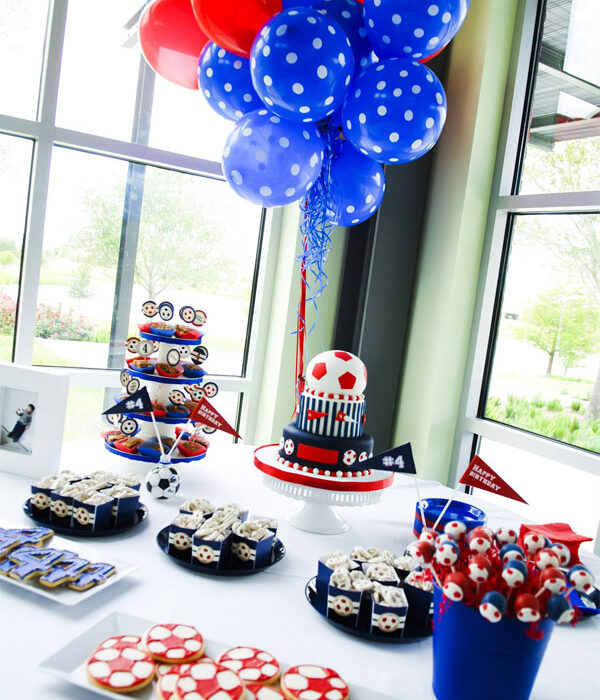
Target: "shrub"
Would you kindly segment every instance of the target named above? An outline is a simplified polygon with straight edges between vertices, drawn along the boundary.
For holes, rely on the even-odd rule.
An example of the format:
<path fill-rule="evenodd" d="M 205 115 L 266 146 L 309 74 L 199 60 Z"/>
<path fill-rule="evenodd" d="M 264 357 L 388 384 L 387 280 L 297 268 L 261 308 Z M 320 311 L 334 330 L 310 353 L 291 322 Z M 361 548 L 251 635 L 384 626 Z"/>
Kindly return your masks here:
<path fill-rule="evenodd" d="M 16 310 L 16 301 L 6 294 L 0 291 L 0 335 L 10 335 L 13 333 Z"/>
<path fill-rule="evenodd" d="M 561 402 L 557 399 L 551 399 L 551 400 L 547 402 L 546 406 L 547 410 L 555 412 L 562 411 L 563 409 Z"/>
<path fill-rule="evenodd" d="M 76 316 L 72 310 L 63 311 L 61 303 L 55 306 L 40 304 L 38 308 L 35 331 L 35 335 L 42 338 L 66 340 L 89 341 L 93 339 L 95 331 L 95 327 L 89 323 L 81 316 Z"/>
<path fill-rule="evenodd" d="M 85 265 L 80 265 L 70 283 L 68 291 L 70 297 L 77 299 L 84 299 L 92 297 L 94 293 L 91 284 L 91 275 L 90 268 Z"/>
<path fill-rule="evenodd" d="M 545 402 L 542 398 L 540 394 L 536 394 L 531 400 L 532 405 L 537 408 L 542 408 L 545 406 Z"/>
<path fill-rule="evenodd" d="M 575 400 L 571 402 L 571 410 L 577 413 L 581 412 L 582 408 L 582 402 L 578 400 Z"/>

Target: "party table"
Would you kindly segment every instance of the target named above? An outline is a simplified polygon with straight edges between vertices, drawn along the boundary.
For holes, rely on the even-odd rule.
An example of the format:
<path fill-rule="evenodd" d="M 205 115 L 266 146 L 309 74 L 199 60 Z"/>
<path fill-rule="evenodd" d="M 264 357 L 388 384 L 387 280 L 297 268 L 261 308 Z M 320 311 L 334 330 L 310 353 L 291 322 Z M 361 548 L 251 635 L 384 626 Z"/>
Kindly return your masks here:
<path fill-rule="evenodd" d="M 412 529 L 416 495 L 413 479 L 399 476 L 378 505 L 344 510 L 351 529 L 341 535 L 315 535 L 292 528 L 285 516 L 299 504 L 262 486 L 260 473 L 252 464 L 252 447 L 214 444 L 203 462 L 181 467 L 182 487 L 176 497 L 168 501 L 154 501 L 147 495 L 142 496 L 151 511 L 146 522 L 126 534 L 85 542 L 85 550 L 92 550 L 100 562 L 113 557 L 139 565 L 139 569 L 127 578 L 70 608 L 5 585 L 0 585 L 0 696 L 8 699 L 83 700 L 83 692 L 39 671 L 39 663 L 114 610 L 160 622 L 188 622 L 198 627 L 206 637 L 232 646 L 242 644 L 266 649 L 285 663 L 315 663 L 333 667 L 349 682 L 387 694 L 391 698 L 432 699 L 432 639 L 401 645 L 385 645 L 367 642 L 340 633 L 313 611 L 304 598 L 305 582 L 315 574 L 318 556 L 338 550 L 349 552 L 355 545 L 374 546 L 400 553 L 413 538 Z M 155 544 L 156 533 L 173 519 L 181 502 L 196 496 L 206 497 L 218 505 L 233 501 L 250 509 L 251 513 L 275 517 L 280 521 L 278 534 L 288 550 L 284 559 L 274 567 L 254 576 L 235 578 L 202 577 L 177 566 Z M 596 664 L 600 656 L 600 616 L 585 619 L 577 628 L 556 627 L 532 694 L 532 700 L 596 699 L 600 697 L 600 675 Z M 32 479 L 2 473 L 0 477 L 0 527 L 32 525 L 21 511 Z M 65 450 L 62 466 L 79 472 L 101 469 L 124 472 L 134 467 L 102 451 L 102 446 L 92 442 Z M 486 510 L 491 527 L 519 524 L 519 517 L 470 496 L 458 496 Z M 448 497 L 450 490 L 436 482 L 420 481 L 422 497 Z M 600 581 L 600 559 L 586 552 L 582 559 Z M 510 669 L 498 668 L 498 673 L 510 673 Z M 469 673 L 469 669 L 456 669 L 456 673 Z"/>

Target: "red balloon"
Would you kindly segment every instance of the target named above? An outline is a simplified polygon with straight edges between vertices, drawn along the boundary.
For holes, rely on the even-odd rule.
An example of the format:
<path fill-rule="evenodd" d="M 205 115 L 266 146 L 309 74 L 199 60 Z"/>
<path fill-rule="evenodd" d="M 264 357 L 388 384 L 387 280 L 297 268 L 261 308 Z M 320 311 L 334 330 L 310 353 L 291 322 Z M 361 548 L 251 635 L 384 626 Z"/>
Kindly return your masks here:
<path fill-rule="evenodd" d="M 200 26 L 207 36 L 220 46 L 235 54 L 245 57 L 249 57 L 251 48 L 257 34 L 268 20 L 275 14 L 282 10 L 282 0 L 191 0 L 194 13 Z"/>
<path fill-rule="evenodd" d="M 139 40 L 144 57 L 153 70 L 168 80 L 186 88 L 198 90 L 197 73 L 198 57 L 209 40 L 201 30 L 196 21 L 189 0 L 156 0 L 147 6 L 141 16 L 139 24 Z"/>

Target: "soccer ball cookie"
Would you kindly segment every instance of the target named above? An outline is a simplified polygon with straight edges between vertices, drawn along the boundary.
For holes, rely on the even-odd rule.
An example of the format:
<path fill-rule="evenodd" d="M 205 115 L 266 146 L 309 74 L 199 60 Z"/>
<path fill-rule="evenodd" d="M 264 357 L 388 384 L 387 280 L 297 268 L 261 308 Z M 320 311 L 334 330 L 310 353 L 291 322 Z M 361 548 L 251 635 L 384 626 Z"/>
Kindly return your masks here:
<path fill-rule="evenodd" d="M 94 684 L 102 688 L 121 693 L 132 693 L 151 683 L 155 673 L 155 665 L 152 657 L 140 649 L 130 646 L 119 649 L 114 646 L 106 648 L 100 646 L 86 662 L 86 672 Z"/>
<path fill-rule="evenodd" d="M 152 627 L 146 634 L 144 638 L 144 646 L 152 657 L 158 661 L 168 663 L 180 663 L 193 661 L 201 657 L 204 651 L 204 639 L 197 629 L 189 625 L 177 624 L 159 624 Z"/>
<path fill-rule="evenodd" d="M 312 665 L 299 665 L 290 668 L 283 675 L 281 679 L 281 689 L 285 697 L 291 700 L 346 700 L 349 695 L 349 689 L 346 683 L 334 670 L 324 667 Z"/>
<path fill-rule="evenodd" d="M 259 683 L 246 683 L 246 695 L 244 700 L 283 700 L 285 697 L 281 691 L 268 685 L 263 685 Z"/>
<path fill-rule="evenodd" d="M 241 700 L 245 694 L 244 684 L 238 675 L 226 667 L 215 662 L 200 662 L 191 665 L 189 669 L 178 677 L 174 699 L 179 700 L 210 700 L 214 698 L 220 700 Z"/>
<path fill-rule="evenodd" d="M 280 677 L 280 669 L 278 661 L 269 653 L 261 650 L 249 647 L 239 646 L 228 650 L 218 657 L 217 662 L 236 672 L 245 683 L 252 682 L 263 684 L 268 684 L 273 683 Z"/>

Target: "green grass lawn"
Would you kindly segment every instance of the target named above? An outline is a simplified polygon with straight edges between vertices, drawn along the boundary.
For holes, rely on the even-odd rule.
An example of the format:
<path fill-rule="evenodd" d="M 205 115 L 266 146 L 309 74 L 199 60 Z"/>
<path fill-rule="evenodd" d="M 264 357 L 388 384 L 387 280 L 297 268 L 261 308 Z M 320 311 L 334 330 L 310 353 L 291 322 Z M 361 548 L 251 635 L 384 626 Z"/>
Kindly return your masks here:
<path fill-rule="evenodd" d="M 56 353 L 44 347 L 39 343 L 35 343 L 33 351 L 33 365 L 63 366 L 68 365 L 67 359 Z M 13 336 L 0 335 L 0 360 L 10 362 L 12 358 L 12 352 Z"/>

